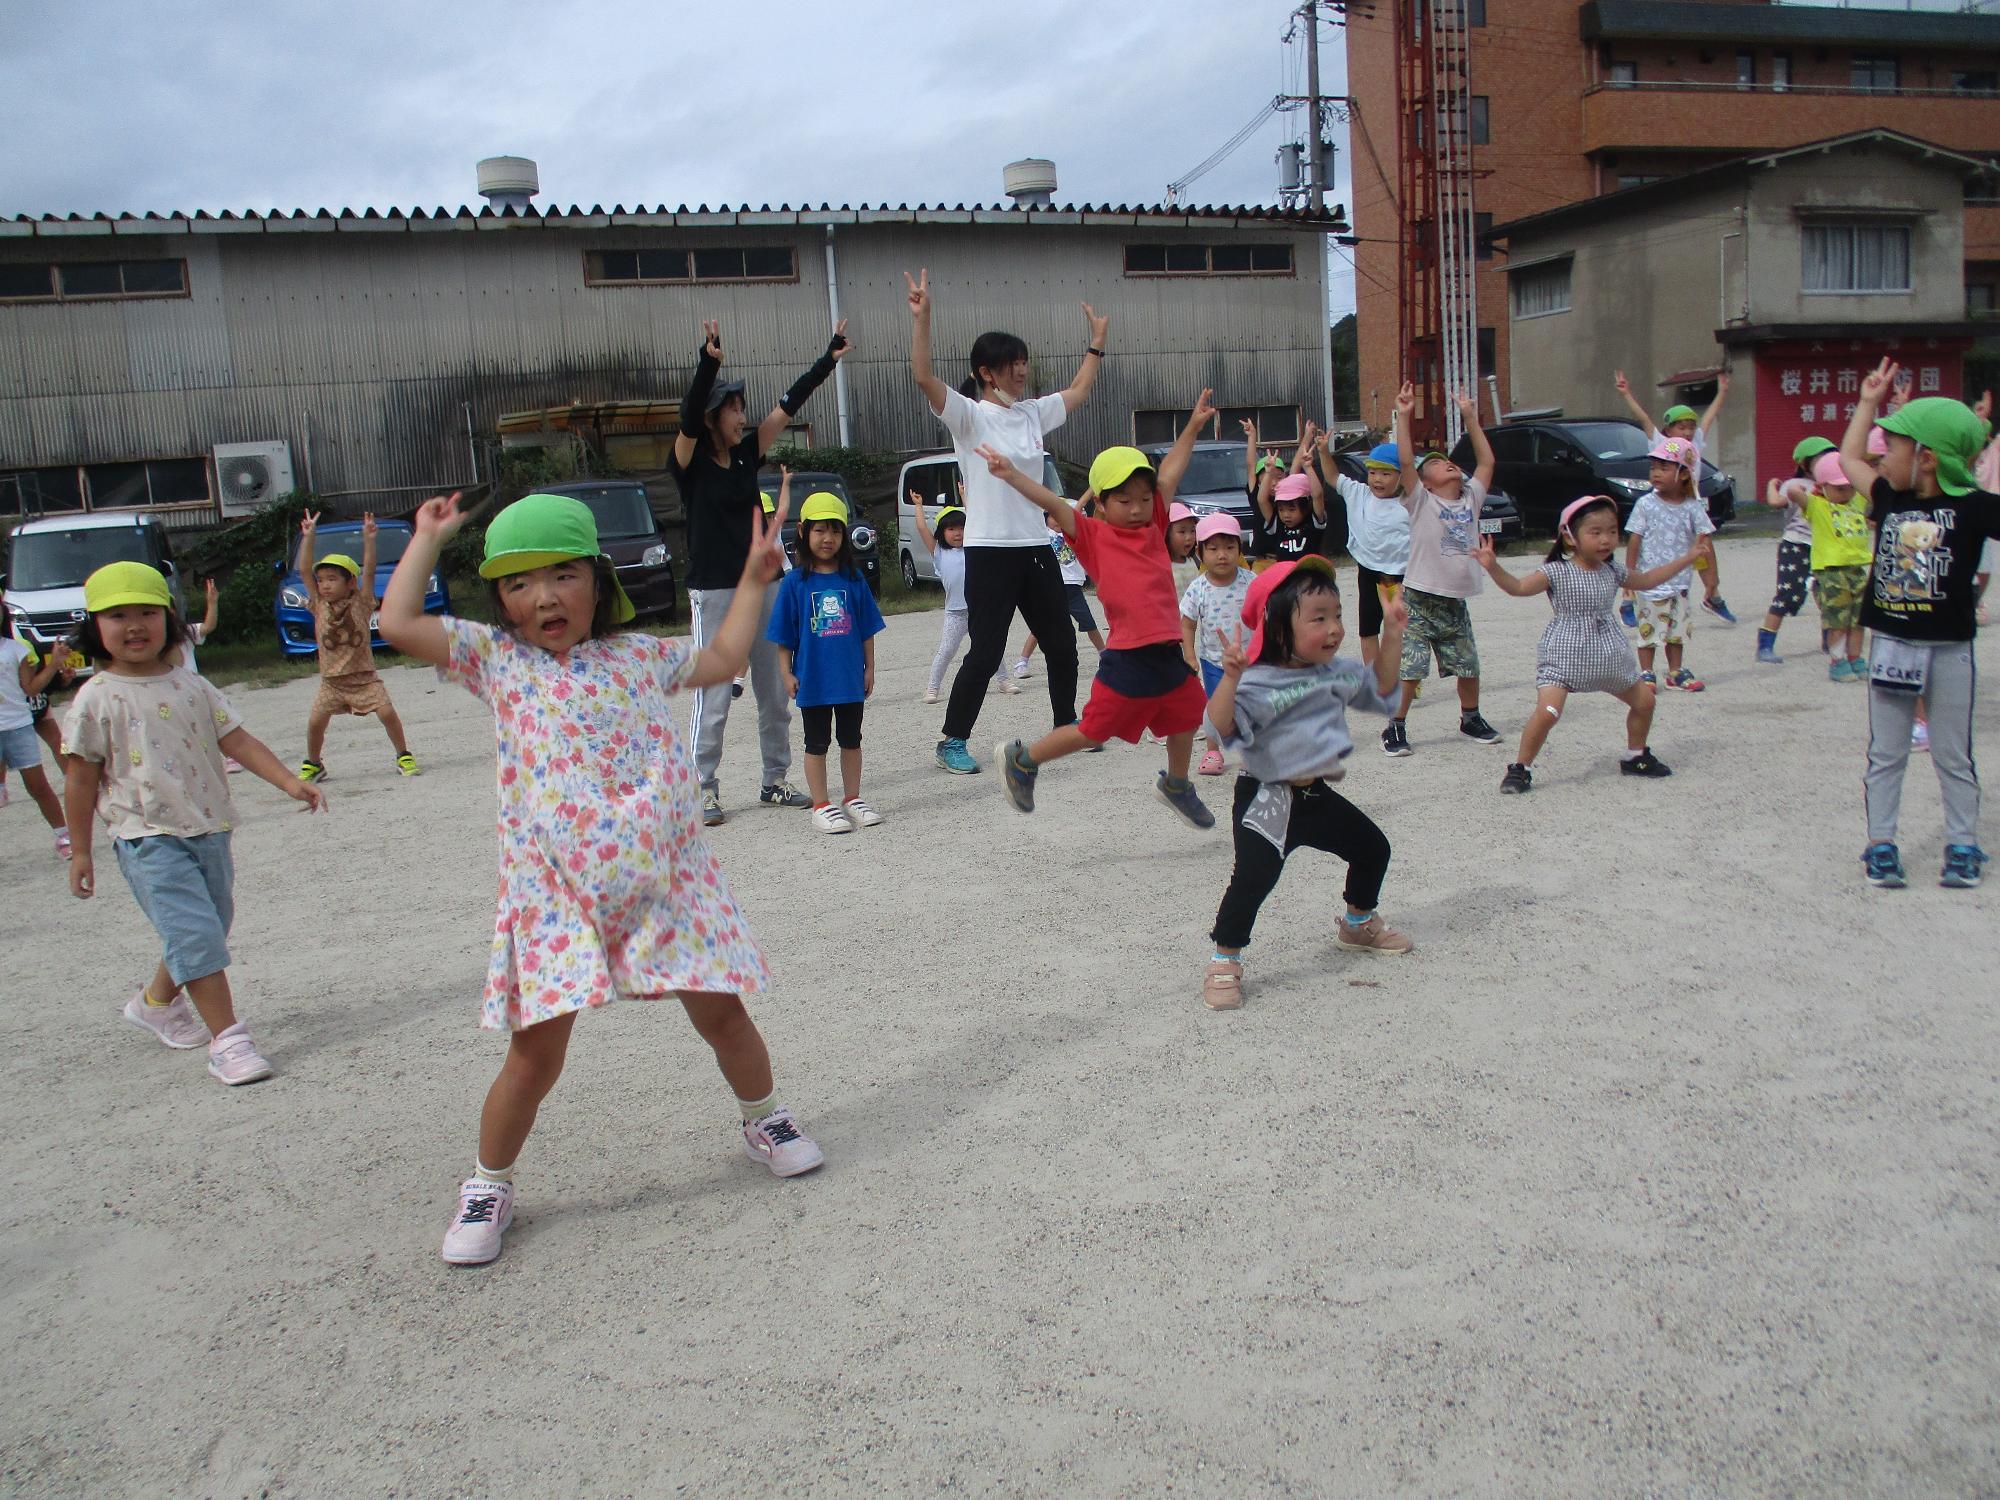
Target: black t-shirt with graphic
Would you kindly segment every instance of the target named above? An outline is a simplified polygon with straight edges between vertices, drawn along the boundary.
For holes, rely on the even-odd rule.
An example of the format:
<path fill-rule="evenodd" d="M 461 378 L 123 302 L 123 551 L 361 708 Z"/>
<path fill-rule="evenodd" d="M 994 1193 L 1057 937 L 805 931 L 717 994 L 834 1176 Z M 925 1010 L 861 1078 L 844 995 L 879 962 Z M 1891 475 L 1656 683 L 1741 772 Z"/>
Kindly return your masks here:
<path fill-rule="evenodd" d="M 1870 517 L 1878 529 L 1871 576 L 1861 622 L 1865 628 L 1903 640 L 1949 642 L 1972 640 L 1977 626 L 1974 580 L 1986 541 L 2000 535 L 2000 496 L 1976 490 L 1963 495 L 1920 498 L 1911 490 L 1898 491 L 1885 479 L 1878 479 L 1870 494 Z"/>
<path fill-rule="evenodd" d="M 1322 552 L 1327 529 L 1326 524 L 1313 516 L 1308 509 L 1300 525 L 1288 527 L 1281 523 L 1275 514 L 1260 523 L 1255 546 L 1256 555 L 1282 562 Z"/>

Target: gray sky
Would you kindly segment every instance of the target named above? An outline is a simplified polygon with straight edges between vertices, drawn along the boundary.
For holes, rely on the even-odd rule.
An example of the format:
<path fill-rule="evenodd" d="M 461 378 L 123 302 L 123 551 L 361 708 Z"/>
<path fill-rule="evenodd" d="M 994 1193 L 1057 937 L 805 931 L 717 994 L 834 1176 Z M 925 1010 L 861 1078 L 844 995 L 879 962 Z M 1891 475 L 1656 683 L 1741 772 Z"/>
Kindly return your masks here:
<path fill-rule="evenodd" d="M 0 92 L 10 100 L 7 152 L 0 160 L 0 214 L 444 205 L 474 201 L 474 160 L 507 152 L 538 160 L 543 204 L 1000 201 L 1002 164 L 1025 154 L 1057 160 L 1061 201 L 1153 202 L 1280 91 L 1303 92 L 1303 48 L 1281 44 L 1294 0 L 1021 0 L 985 7 L 864 0 L 740 0 L 735 4 L 497 1 L 450 7 L 370 0 L 328 6 L 248 6 L 237 0 L 66 0 L 54 6 L 0 6 Z M 1274 120 L 1190 191 L 1202 203 L 1275 202 L 1275 149 L 1299 128 L 1297 114 Z M 1344 91 L 1340 33 L 1323 27 L 1322 88 Z"/>

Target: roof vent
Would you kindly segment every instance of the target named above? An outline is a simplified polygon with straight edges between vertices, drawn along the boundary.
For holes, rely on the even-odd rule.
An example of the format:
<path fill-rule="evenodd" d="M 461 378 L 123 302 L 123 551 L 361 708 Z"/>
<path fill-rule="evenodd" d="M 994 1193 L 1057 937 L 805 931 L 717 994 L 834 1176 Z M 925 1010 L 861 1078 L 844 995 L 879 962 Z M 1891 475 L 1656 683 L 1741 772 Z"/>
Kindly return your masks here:
<path fill-rule="evenodd" d="M 1053 195 L 1058 185 L 1056 167 L 1053 161 L 1040 158 L 1027 158 L 1007 164 L 1003 170 L 1004 193 L 1020 208 L 1050 208 L 1053 203 Z"/>
<path fill-rule="evenodd" d="M 539 193 L 538 165 L 531 159 L 515 156 L 496 156 L 480 160 L 476 166 L 478 191 L 496 212 L 512 207 L 518 213 L 528 213 L 532 198 Z"/>

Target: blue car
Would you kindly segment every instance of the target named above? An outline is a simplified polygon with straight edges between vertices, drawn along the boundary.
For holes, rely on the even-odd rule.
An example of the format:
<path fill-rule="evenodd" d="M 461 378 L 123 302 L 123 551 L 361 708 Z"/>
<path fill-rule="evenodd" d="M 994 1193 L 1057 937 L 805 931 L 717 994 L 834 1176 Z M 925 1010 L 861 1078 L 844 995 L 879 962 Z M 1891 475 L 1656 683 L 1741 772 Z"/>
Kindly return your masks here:
<path fill-rule="evenodd" d="M 316 633 L 306 591 L 311 585 L 296 572 L 296 546 L 291 554 L 273 565 L 280 578 L 274 612 L 281 648 L 286 656 L 303 656 L 317 653 Z M 376 538 L 377 568 L 374 584 L 376 598 L 380 598 L 414 533 L 407 521 L 378 521 Z M 343 553 L 359 562 L 364 549 L 361 522 L 325 522 L 317 527 L 314 557 Z M 424 610 L 431 615 L 450 612 L 450 600 L 442 574 L 433 571 L 426 590 Z M 372 648 L 382 650 L 386 644 L 377 630 L 372 633 Z"/>

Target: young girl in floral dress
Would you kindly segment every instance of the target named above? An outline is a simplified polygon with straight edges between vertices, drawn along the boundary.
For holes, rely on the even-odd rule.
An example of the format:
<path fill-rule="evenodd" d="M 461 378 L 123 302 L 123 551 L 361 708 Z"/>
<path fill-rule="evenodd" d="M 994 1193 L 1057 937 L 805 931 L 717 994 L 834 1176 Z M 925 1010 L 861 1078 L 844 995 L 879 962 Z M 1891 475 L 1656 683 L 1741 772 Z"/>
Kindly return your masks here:
<path fill-rule="evenodd" d="M 454 496 L 426 501 L 382 605 L 383 637 L 493 705 L 498 738 L 499 900 L 481 1024 L 511 1032 L 509 1053 L 483 1107 L 476 1172 L 460 1188 L 458 1209 L 442 1247 L 446 1262 L 474 1265 L 495 1259 L 513 1214 L 512 1168 L 544 1098 L 560 1075 L 575 1015 L 618 998 L 679 999 L 716 1058 L 741 1107 L 744 1151 L 782 1177 L 819 1167 L 822 1153 L 777 1099 L 768 1052 L 740 997 L 766 985 L 766 967 L 701 830 L 697 780 L 675 734 L 669 697 L 683 689 L 726 685 L 743 667 L 762 618 L 764 587 L 780 572 L 779 537 L 789 498 L 789 475 L 773 515 L 753 518 L 751 550 L 730 607 L 710 646 L 620 630 L 633 611 L 600 549 L 589 509 L 568 496 L 530 495 L 499 512 L 487 530 L 481 575 L 491 581 L 501 628 L 423 613 L 423 592 L 443 546 L 465 523 Z"/>

